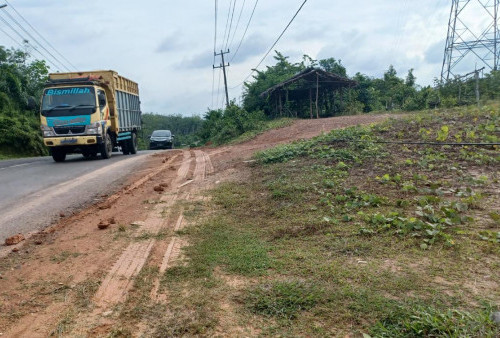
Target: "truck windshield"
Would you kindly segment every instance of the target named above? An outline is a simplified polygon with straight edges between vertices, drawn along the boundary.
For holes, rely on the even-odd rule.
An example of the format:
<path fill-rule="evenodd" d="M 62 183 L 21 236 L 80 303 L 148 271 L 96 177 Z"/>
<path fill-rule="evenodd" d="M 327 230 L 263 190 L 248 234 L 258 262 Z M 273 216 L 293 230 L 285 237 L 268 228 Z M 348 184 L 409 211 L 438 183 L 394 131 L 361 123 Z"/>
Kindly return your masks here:
<path fill-rule="evenodd" d="M 89 115 L 96 111 L 96 102 L 94 87 L 65 87 L 63 88 L 48 88 L 44 90 L 42 102 L 42 115 L 47 117 L 56 116 L 87 115 Z"/>

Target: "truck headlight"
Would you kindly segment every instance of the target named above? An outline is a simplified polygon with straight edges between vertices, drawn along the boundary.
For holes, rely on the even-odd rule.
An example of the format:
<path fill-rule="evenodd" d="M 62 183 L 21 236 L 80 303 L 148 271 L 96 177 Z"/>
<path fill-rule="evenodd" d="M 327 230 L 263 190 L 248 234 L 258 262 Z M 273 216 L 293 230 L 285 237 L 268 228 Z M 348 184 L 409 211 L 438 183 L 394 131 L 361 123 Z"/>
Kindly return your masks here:
<path fill-rule="evenodd" d="M 55 132 L 54 132 L 53 128 L 46 125 L 41 125 L 41 129 L 43 134 L 43 137 L 52 137 L 56 136 Z"/>
<path fill-rule="evenodd" d="M 102 126 L 100 122 L 96 122 L 86 126 L 86 134 L 89 134 L 96 135 L 102 134 Z"/>

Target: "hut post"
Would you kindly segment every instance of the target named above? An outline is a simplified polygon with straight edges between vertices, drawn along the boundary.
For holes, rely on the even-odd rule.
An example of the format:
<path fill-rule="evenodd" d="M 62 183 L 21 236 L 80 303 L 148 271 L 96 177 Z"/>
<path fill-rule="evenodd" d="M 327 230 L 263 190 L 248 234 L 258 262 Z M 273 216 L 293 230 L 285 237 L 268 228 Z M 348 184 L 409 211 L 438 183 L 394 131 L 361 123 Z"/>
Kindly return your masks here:
<path fill-rule="evenodd" d="M 311 87 L 309 91 L 310 107 L 310 119 L 314 118 L 313 117 L 313 110 L 312 95 L 312 89 Z"/>
<path fill-rule="evenodd" d="M 285 104 L 288 110 L 289 110 L 288 108 L 289 92 L 287 87 L 286 91 Z M 287 110 L 287 114 L 288 116 L 288 112 Z"/>
<path fill-rule="evenodd" d="M 276 95 L 274 95 L 275 107 L 275 117 L 277 117 L 278 113 L 278 100 Z"/>
<path fill-rule="evenodd" d="M 340 108 L 343 112 L 343 98 L 344 94 L 343 87 L 341 87 L 340 90 Z"/>
<path fill-rule="evenodd" d="M 315 104 L 316 108 L 316 118 L 319 119 L 319 109 L 318 105 L 319 91 L 319 74 L 316 74 L 316 100 Z"/>
<path fill-rule="evenodd" d="M 282 117 L 283 111 L 282 98 L 281 91 L 279 91 L 279 109 L 280 117 Z"/>

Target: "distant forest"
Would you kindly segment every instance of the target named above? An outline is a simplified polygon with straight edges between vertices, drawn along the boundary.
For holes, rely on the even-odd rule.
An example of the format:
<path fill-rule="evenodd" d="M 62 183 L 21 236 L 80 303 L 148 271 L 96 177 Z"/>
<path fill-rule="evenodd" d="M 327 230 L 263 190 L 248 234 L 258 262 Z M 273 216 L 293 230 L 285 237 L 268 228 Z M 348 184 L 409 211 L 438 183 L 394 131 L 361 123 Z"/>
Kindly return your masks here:
<path fill-rule="evenodd" d="M 287 57 L 276 51 L 274 66 L 267 66 L 265 70 L 255 72 L 251 81 L 244 84 L 242 106 L 238 105 L 233 101 L 228 108 L 209 110 L 200 116 L 185 117 L 177 114 L 171 115 L 147 113 L 143 115 L 143 129 L 140 141 L 142 149 L 147 147 L 148 137 L 154 129 L 170 129 L 175 136 L 175 146 L 194 146 L 207 143 L 218 144 L 226 142 L 252 130 L 262 129 L 263 122 L 282 117 L 309 118 L 309 103 L 298 100 L 283 102 L 283 114 L 278 115 L 269 98 L 259 96 L 265 90 L 290 78 L 308 68 L 318 68 L 347 78 L 347 71 L 340 61 L 334 58 L 315 60 L 306 55 L 297 63 L 291 63 Z M 339 93 L 324 96 L 319 105 L 319 117 L 326 117 L 347 114 L 357 114 L 378 111 L 407 111 L 472 104 L 475 102 L 475 81 L 471 79 L 456 79 L 443 84 L 436 80 L 433 86 L 419 86 L 411 68 L 402 78 L 398 75 L 394 67 L 389 66 L 381 79 L 357 73 L 349 79 L 357 81 L 357 86 Z M 47 155 L 47 150 L 43 145 L 39 124 L 39 106 L 41 93 L 50 69 L 44 61 L 33 60 L 23 51 L 0 46 L 0 158 Z M 500 94 L 500 71 L 492 71 L 479 80 L 479 87 L 482 101 L 498 99 Z M 297 83 L 294 88 L 300 90 L 300 86 L 305 84 Z"/>

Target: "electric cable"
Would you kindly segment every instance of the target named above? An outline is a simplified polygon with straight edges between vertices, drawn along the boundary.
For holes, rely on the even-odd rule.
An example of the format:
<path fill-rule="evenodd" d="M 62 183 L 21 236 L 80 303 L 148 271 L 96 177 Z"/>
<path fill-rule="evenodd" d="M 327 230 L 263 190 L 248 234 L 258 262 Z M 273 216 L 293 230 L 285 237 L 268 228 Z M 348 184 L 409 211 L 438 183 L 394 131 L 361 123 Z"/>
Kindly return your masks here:
<path fill-rule="evenodd" d="M 5 1 L 9 6 L 36 34 L 49 46 L 63 59 L 75 70 L 77 70 L 77 68 L 49 42 L 40 32 L 27 21 L 28 20 L 24 18 L 24 16 L 19 13 L 16 9 L 9 1 L 5 0 Z"/>
<path fill-rule="evenodd" d="M 229 39 L 231 35 L 232 26 L 234 15 L 235 10 L 236 6 L 236 1 L 238 0 L 234 0 L 233 5 L 231 17 L 229 28 L 227 36 L 226 43 L 224 49 L 225 51 L 228 47 Z"/>
<path fill-rule="evenodd" d="M 232 62 L 239 50 L 245 37 L 250 24 L 254 15 L 259 0 L 256 0 L 251 14 L 246 26 L 246 27 L 238 45 L 238 46 L 231 59 L 230 62 Z"/>
<path fill-rule="evenodd" d="M 242 15 L 243 11 L 246 1 L 247 0 L 243 0 L 243 1 L 239 14 L 237 22 L 234 30 L 233 33 L 231 40 L 228 46 L 231 47 L 233 44 L 236 33 L 238 29 L 239 25 Z"/>
<path fill-rule="evenodd" d="M 215 0 L 215 8 L 214 15 L 215 19 L 214 32 L 214 49 L 213 47 L 214 55 L 214 64 L 215 62 L 215 56 L 217 40 L 217 34 L 218 16 L 218 0 Z"/>
<path fill-rule="evenodd" d="M 216 54 L 217 34 L 217 27 L 218 19 L 217 21 L 218 13 L 218 0 L 215 0 L 215 9 L 214 14 L 215 18 L 214 33 L 214 43 L 213 58 L 212 79 L 212 97 L 211 106 L 209 107 L 213 108 L 214 104 L 214 100 L 215 74 L 215 67 L 214 69 L 215 63 Z"/>
<path fill-rule="evenodd" d="M 256 67 L 254 67 L 250 73 L 243 81 L 243 82 L 236 86 L 231 88 L 232 89 L 236 88 L 240 86 L 245 83 L 245 82 L 258 68 L 273 49 L 290 26 L 299 13 L 307 2 L 309 0 L 304 0 L 303 2 L 292 18 L 281 33 L 273 44 L 265 54 Z"/>
<path fill-rule="evenodd" d="M 2 11 L 2 13 L 4 13 L 26 34 L 39 46 L 58 63 L 64 68 L 68 71 L 70 71 L 70 69 L 62 62 L 57 58 L 49 51 L 32 35 L 7 11 Z"/>
<path fill-rule="evenodd" d="M 230 1 L 229 4 L 228 14 L 227 16 L 225 28 L 223 37 L 221 46 L 221 50 L 225 49 L 224 48 L 224 42 L 226 39 L 226 35 L 229 23 L 229 19 L 230 17 L 233 0 L 228 0 Z"/>
<path fill-rule="evenodd" d="M 0 20 L 3 22 L 20 37 L 22 41 L 23 41 L 39 54 L 41 55 L 43 59 L 44 59 L 55 67 L 55 69 L 60 70 L 62 69 L 57 65 L 55 64 L 48 58 L 42 53 L 26 39 L 9 23 L 4 17 L 0 15 Z"/>
<path fill-rule="evenodd" d="M 24 46 L 20 43 L 8 33 L 2 28 L 0 26 L 0 31 L 2 32 L 8 37 L 15 43 L 19 45 L 21 47 L 22 47 Z"/>

